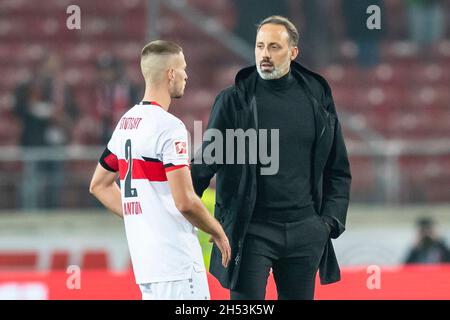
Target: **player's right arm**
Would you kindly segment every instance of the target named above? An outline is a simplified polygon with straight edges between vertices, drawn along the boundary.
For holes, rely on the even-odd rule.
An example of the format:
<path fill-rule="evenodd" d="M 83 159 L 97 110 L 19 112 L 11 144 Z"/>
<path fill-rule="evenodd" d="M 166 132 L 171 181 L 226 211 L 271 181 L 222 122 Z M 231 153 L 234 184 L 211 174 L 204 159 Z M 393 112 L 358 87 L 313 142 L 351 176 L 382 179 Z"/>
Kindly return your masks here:
<path fill-rule="evenodd" d="M 178 169 L 166 172 L 167 177 L 175 204 L 177 208 L 190 223 L 207 233 L 211 235 L 211 239 L 215 242 L 222 254 L 222 263 L 226 268 L 231 258 L 231 250 L 228 239 L 221 225 L 215 218 L 210 215 L 208 211 L 194 191 L 191 177 L 189 169 L 186 165 Z"/>
<path fill-rule="evenodd" d="M 121 195 L 120 190 L 116 182 L 118 176 L 117 172 L 114 172 L 107 170 L 99 163 L 97 166 L 92 178 L 90 185 L 90 193 L 94 195 L 104 206 L 110 210 L 119 217 L 123 218 Z"/>
<path fill-rule="evenodd" d="M 98 164 L 91 180 L 89 191 L 93 195 L 107 208 L 119 217 L 123 218 L 121 195 L 120 189 L 116 182 L 119 168 L 117 156 L 113 153 L 107 147 L 101 156 Z"/>

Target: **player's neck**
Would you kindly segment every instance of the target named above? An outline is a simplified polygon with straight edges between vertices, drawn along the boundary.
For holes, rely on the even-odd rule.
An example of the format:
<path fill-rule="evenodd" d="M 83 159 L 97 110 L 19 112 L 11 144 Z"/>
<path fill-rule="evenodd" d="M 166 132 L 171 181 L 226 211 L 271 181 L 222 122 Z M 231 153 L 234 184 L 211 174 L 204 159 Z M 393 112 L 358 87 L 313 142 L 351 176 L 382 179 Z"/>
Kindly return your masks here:
<path fill-rule="evenodd" d="M 159 90 L 146 89 L 142 101 L 156 102 L 157 103 L 162 106 L 165 111 L 168 111 L 171 102 L 171 98 L 169 94 L 163 91 Z"/>

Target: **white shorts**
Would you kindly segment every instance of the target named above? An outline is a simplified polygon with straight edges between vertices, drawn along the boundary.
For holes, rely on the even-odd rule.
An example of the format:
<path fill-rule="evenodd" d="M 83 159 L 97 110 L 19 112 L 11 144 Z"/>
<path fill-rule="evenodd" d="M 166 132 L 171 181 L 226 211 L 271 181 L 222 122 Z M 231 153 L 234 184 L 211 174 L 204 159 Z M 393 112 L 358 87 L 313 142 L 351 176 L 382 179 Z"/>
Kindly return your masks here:
<path fill-rule="evenodd" d="M 191 276 L 189 279 L 148 283 L 143 284 L 139 284 L 142 294 L 142 300 L 210 300 L 209 288 L 205 268 L 194 265 Z"/>

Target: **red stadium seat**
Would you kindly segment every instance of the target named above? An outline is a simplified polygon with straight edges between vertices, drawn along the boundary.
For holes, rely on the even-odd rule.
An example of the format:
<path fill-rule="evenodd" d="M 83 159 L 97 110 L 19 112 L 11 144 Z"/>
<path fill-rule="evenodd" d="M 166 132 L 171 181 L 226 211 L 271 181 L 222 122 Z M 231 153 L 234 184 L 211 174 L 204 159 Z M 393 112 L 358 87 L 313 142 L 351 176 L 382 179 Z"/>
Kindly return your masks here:
<path fill-rule="evenodd" d="M 69 252 L 67 251 L 56 251 L 52 253 L 50 267 L 51 270 L 66 270 L 69 264 Z"/>
<path fill-rule="evenodd" d="M 7 270 L 14 270 L 33 269 L 37 267 L 37 259 L 38 257 L 36 252 L 19 252 L 13 251 L 15 252 L 0 252 L 0 269 Z"/>
<path fill-rule="evenodd" d="M 88 250 L 83 253 L 82 262 L 81 267 L 82 265 L 82 269 L 107 269 L 109 265 L 108 264 L 108 255 L 106 251 L 102 250 Z"/>

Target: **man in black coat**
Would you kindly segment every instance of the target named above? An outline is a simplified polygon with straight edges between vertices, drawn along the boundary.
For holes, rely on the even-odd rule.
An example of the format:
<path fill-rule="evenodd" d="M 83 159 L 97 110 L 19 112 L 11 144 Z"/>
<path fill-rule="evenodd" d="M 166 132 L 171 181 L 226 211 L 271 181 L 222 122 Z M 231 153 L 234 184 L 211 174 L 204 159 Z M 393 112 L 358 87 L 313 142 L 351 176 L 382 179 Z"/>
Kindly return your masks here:
<path fill-rule="evenodd" d="M 191 172 L 196 193 L 201 196 L 215 173 L 217 178 L 215 216 L 221 223 L 231 243 L 233 260 L 226 269 L 221 264 L 220 251 L 213 245 L 210 271 L 224 287 L 231 289 L 231 299 L 264 299 L 268 275 L 272 268 L 277 287 L 279 299 L 313 299 L 316 273 L 320 269 L 321 284 L 333 283 L 340 280 L 339 268 L 331 241 L 344 232 L 349 198 L 351 177 L 348 159 L 341 128 L 328 84 L 322 77 L 308 70 L 294 61 L 298 53 L 298 33 L 294 25 L 285 17 L 273 16 L 264 20 L 258 28 L 255 48 L 256 66 L 245 68 L 236 75 L 235 85 L 222 91 L 215 100 L 202 146 L 192 161 Z M 222 155 L 228 156 L 225 163 Z"/>

